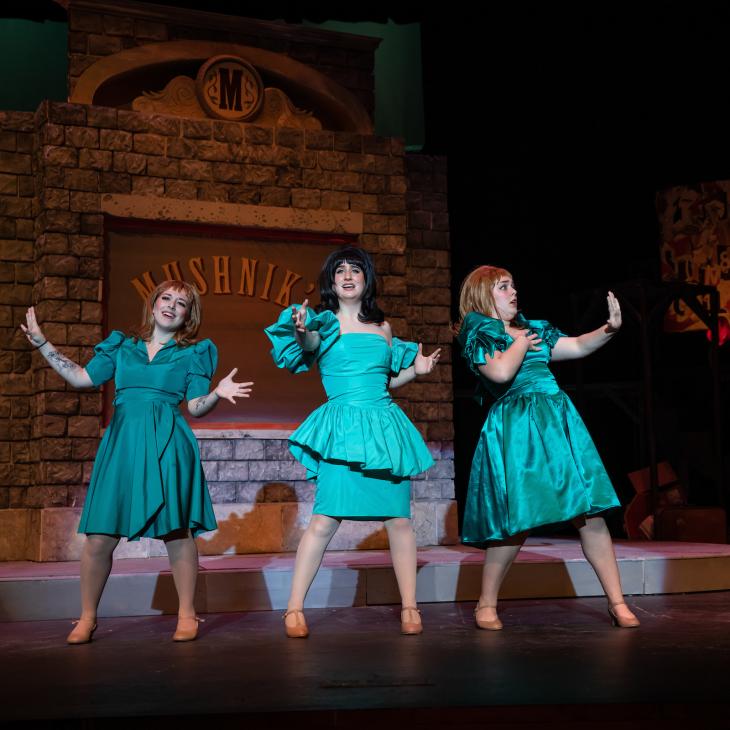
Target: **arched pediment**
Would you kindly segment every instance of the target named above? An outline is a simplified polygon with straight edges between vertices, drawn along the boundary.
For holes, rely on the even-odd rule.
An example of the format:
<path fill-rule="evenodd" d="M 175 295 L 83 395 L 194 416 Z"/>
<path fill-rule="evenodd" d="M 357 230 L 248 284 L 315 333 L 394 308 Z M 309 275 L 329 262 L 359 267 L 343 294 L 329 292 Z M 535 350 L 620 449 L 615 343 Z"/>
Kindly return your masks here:
<path fill-rule="evenodd" d="M 144 92 L 159 91 L 176 76 L 185 75 L 194 77 L 202 63 L 213 56 L 230 55 L 243 58 L 256 68 L 267 86 L 273 86 L 284 91 L 296 106 L 312 111 L 327 129 L 368 134 L 373 134 L 372 121 L 360 101 L 348 90 L 318 71 L 285 55 L 254 47 L 232 43 L 181 40 L 149 44 L 124 50 L 98 60 L 79 77 L 69 102 L 129 108 L 133 100 Z"/>

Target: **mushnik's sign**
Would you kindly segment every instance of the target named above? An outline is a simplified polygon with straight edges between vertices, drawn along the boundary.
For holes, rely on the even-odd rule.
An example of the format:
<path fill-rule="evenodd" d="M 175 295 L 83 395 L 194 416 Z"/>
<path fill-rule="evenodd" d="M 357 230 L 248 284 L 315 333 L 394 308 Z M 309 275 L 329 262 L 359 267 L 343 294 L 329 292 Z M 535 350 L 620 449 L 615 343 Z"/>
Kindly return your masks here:
<path fill-rule="evenodd" d="M 241 239 L 219 238 L 211 235 L 111 229 L 108 233 L 106 312 L 106 330 L 118 329 L 127 332 L 139 323 L 142 299 L 151 288 L 166 279 L 179 278 L 194 284 L 202 295 L 203 322 L 198 339 L 211 338 L 219 349 L 219 365 L 216 377 L 220 378 L 234 367 L 239 368 L 239 379 L 255 381 L 253 397 L 238 407 L 222 402 L 206 419 L 195 419 L 194 424 L 201 425 L 205 422 L 254 427 L 292 427 L 325 398 L 316 373 L 293 376 L 276 368 L 269 355 L 270 344 L 262 329 L 274 321 L 284 308 L 308 298 L 313 305 L 319 300 L 317 281 L 321 265 L 336 244 L 309 240 L 257 240 L 254 236 Z"/>

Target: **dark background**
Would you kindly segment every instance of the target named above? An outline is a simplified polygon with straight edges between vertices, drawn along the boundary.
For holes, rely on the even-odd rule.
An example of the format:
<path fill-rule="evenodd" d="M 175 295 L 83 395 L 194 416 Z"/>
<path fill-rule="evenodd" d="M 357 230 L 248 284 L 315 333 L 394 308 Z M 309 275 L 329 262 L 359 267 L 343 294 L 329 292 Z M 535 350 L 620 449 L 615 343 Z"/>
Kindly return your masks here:
<path fill-rule="evenodd" d="M 730 8 L 688 3 L 665 3 L 643 7 L 597 2 L 573 8 L 513 3 L 476 8 L 474 3 L 423 4 L 336 2 L 298 3 L 165 0 L 160 3 L 289 22 L 330 20 L 421 23 L 426 141 L 423 153 L 448 156 L 454 304 L 463 275 L 480 263 L 503 265 L 513 273 L 526 316 L 551 320 L 568 332 L 577 334 L 571 296 L 595 289 L 601 296 L 609 286 L 638 278 L 658 282 L 659 232 L 654 205 L 656 191 L 668 186 L 730 178 L 728 43 L 730 36 Z M 657 330 L 652 337 L 659 458 L 669 458 L 689 485 L 692 501 L 703 504 L 718 501 L 712 478 L 711 397 L 707 342 L 703 334 L 665 335 Z M 625 474 L 649 463 L 643 449 L 646 425 L 633 422 L 619 406 L 603 396 L 602 383 L 625 383 L 627 410 L 639 409 L 641 364 L 637 327 L 629 321 L 620 335 L 584 366 L 588 388 L 578 402 L 623 500 L 632 495 Z M 469 456 L 485 413 L 468 398 L 474 382 L 461 363 L 455 363 L 457 491 L 464 489 Z M 7 4 L 0 11 L 6 16 L 64 19 L 63 11 L 49 1 L 31 5 Z M 575 364 L 556 366 L 559 382 L 574 395 Z M 596 313 L 583 328 L 599 326 L 603 318 Z M 727 354 L 722 352 L 723 378 L 728 369 Z M 620 515 L 611 526 L 620 533 Z"/>

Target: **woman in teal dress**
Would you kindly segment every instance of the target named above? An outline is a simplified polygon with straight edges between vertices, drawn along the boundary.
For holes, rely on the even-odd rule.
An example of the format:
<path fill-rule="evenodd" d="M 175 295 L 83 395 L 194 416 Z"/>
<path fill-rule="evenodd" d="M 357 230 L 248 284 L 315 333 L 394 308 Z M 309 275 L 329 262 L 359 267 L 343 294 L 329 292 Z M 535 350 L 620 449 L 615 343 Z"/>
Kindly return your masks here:
<path fill-rule="evenodd" d="M 306 303 L 283 311 L 278 321 L 265 330 L 273 345 L 272 354 L 277 366 L 295 373 L 305 371 L 317 362 L 328 401 L 310 415 L 289 438 L 291 454 L 307 468 L 307 478 L 317 484 L 312 518 L 298 546 L 288 607 L 284 618 L 287 635 L 292 638 L 306 638 L 308 631 L 302 610 L 305 596 L 316 574 L 325 551 L 342 519 L 383 520 L 388 534 L 393 564 L 402 600 L 401 632 L 416 635 L 423 630 L 416 602 L 416 542 L 410 519 L 410 477 L 427 470 L 434 462 L 418 431 L 389 396 L 388 389 L 398 387 L 432 370 L 439 358 L 439 349 L 427 358 L 420 347 L 394 337 L 376 302 L 376 278 L 369 255 L 361 249 L 350 246 L 334 252 L 326 260 L 319 279 L 321 303 L 315 313 Z"/>
<path fill-rule="evenodd" d="M 479 628 L 497 630 L 503 627 L 496 610 L 499 587 L 531 528 L 571 520 L 578 529 L 584 554 L 596 572 L 609 600 L 608 611 L 615 626 L 634 627 L 640 623 L 625 603 L 611 538 L 601 513 L 620 504 L 586 427 L 566 394 L 558 386 L 547 365 L 550 361 L 582 358 L 606 344 L 621 326 L 620 306 L 612 293 L 608 294 L 609 318 L 604 326 L 578 337 L 568 337 L 544 320 L 526 320 L 517 310 L 517 293 L 509 273 L 497 267 L 481 266 L 467 276 L 461 288 L 458 338 L 464 356 L 483 389 L 496 398 L 483 426 L 472 464 L 462 530 L 462 542 L 486 549 L 481 595 L 474 615 Z"/>
<path fill-rule="evenodd" d="M 221 397 L 235 403 L 235 397 L 248 397 L 252 383 L 233 383 L 235 369 L 210 392 L 210 382 L 217 365 L 217 350 L 210 340 L 195 341 L 201 319 L 201 304 L 197 289 L 182 281 L 165 281 L 151 292 L 145 304 L 141 328 L 134 338 L 115 330 L 95 348 L 94 358 L 83 368 L 60 353 L 43 335 L 32 307 L 28 310 L 23 330 L 29 341 L 70 385 L 79 388 L 97 387 L 114 377 L 116 389 L 115 411 L 98 449 L 78 531 L 87 535 L 82 554 L 80 575 L 82 614 L 66 640 L 73 645 L 90 641 L 95 630 L 98 603 L 112 566 L 112 553 L 122 536 L 134 541 L 142 537 L 160 538 L 165 542 L 179 599 L 178 625 L 173 640 L 184 641 L 196 638 L 198 621 L 193 604 L 198 565 L 195 535 L 217 527 L 195 438 L 177 406 L 187 398 L 189 412 L 197 418 L 211 411 Z"/>

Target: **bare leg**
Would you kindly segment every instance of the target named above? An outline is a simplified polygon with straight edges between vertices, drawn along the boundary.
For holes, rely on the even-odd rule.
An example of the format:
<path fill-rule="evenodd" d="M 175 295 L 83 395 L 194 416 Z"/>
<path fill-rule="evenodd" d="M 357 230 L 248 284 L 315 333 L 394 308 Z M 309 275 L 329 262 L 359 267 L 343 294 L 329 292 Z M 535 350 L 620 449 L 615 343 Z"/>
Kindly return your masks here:
<path fill-rule="evenodd" d="M 82 553 L 80 564 L 81 605 L 82 605 L 81 620 L 95 622 L 99 602 L 112 567 L 112 560 L 113 552 L 119 541 L 119 537 L 99 534 L 92 534 L 87 536 Z"/>
<path fill-rule="evenodd" d="M 91 641 L 93 633 L 96 628 L 96 617 L 98 605 L 112 566 L 112 554 L 120 538 L 112 536 L 99 534 L 92 534 L 87 536 L 82 553 L 80 567 L 80 582 L 82 611 L 79 620 L 74 622 L 75 626 L 66 639 L 68 644 L 84 644 Z"/>
<path fill-rule="evenodd" d="M 340 520 L 320 514 L 314 514 L 300 541 L 296 555 L 292 584 L 287 611 L 301 611 L 305 597 L 318 570 L 327 546 L 335 534 L 340 524 Z M 286 625 L 294 628 L 300 620 L 300 614 L 292 613 L 285 618 Z"/>
<path fill-rule="evenodd" d="M 412 609 L 403 611 L 402 622 L 408 624 L 412 624 L 414 629 L 422 623 L 416 606 L 417 546 L 411 520 L 407 518 L 392 518 L 384 522 L 388 535 L 392 562 L 401 598 L 403 609 Z"/>
<path fill-rule="evenodd" d="M 179 600 L 178 616 L 184 618 L 195 618 L 194 600 L 198 573 L 198 553 L 196 543 L 189 530 L 185 529 L 168 534 L 163 538 L 166 548 Z"/>
<path fill-rule="evenodd" d="M 477 608 L 478 619 L 488 622 L 497 620 L 497 604 L 499 591 L 503 580 L 526 538 L 529 533 L 520 533 L 489 547 L 486 551 L 482 577 L 481 593 Z"/>
<path fill-rule="evenodd" d="M 613 611 L 618 618 L 629 621 L 636 618 L 625 603 L 620 580 L 620 575 L 610 534 L 603 518 L 599 517 L 582 517 L 574 520 L 573 524 L 578 528 L 584 555 L 595 571 L 600 582 L 606 594 Z"/>

